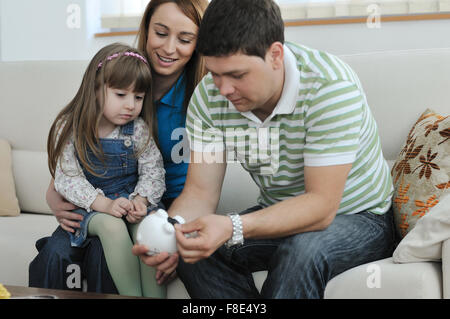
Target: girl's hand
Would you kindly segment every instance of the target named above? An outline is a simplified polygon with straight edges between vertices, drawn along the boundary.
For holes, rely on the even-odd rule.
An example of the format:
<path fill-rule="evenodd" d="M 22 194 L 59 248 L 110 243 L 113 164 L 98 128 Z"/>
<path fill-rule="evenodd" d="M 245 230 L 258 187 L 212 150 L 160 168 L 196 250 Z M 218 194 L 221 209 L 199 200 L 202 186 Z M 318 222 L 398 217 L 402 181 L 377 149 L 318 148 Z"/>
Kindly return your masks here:
<path fill-rule="evenodd" d="M 52 179 L 49 185 L 48 189 L 46 193 L 46 200 L 48 205 L 54 214 L 61 228 L 69 232 L 74 233 L 76 228 L 80 228 L 80 223 L 83 219 L 83 216 L 79 214 L 70 212 L 78 207 L 69 202 L 64 199 L 55 189 L 54 184 L 54 180 Z"/>
<path fill-rule="evenodd" d="M 110 202 L 106 211 L 106 213 L 107 213 L 118 218 L 122 218 L 122 216 L 126 216 L 127 215 L 134 210 L 134 207 L 132 202 L 126 198 L 122 197 L 120 197 Z"/>
<path fill-rule="evenodd" d="M 147 214 L 147 210 L 146 199 L 145 201 L 141 200 L 142 199 L 137 197 L 131 201 L 134 206 L 134 210 L 129 212 L 129 213 L 126 218 L 128 222 L 133 223 L 137 223 L 141 221 Z"/>

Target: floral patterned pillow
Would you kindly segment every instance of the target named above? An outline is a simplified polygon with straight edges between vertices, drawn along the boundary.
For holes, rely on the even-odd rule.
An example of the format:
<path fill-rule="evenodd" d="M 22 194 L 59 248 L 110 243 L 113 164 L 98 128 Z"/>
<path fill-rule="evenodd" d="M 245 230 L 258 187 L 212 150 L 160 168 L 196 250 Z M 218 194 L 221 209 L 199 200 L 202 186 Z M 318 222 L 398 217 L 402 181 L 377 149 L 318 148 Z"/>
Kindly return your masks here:
<path fill-rule="evenodd" d="M 426 214 L 438 203 L 442 194 L 450 192 L 450 116 L 441 116 L 428 108 L 420 117 L 410 131 L 406 143 L 400 153 L 391 171 L 395 188 L 393 200 L 394 217 L 397 230 L 402 238 L 414 227 L 418 219 Z"/>

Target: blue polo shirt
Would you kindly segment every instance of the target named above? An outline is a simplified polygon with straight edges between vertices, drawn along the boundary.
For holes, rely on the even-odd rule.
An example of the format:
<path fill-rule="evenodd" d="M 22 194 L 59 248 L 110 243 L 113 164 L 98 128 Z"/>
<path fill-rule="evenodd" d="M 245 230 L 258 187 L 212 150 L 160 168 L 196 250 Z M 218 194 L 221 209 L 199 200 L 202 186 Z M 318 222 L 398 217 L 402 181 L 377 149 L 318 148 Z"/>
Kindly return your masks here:
<path fill-rule="evenodd" d="M 190 154 L 188 142 L 185 129 L 186 115 L 183 109 L 183 105 L 186 85 L 184 72 L 172 88 L 160 100 L 155 102 L 157 108 L 158 136 L 159 143 L 164 162 L 164 167 L 166 171 L 166 191 L 162 199 L 176 198 L 181 192 L 185 183 L 188 166 L 188 161 L 184 159 Z"/>

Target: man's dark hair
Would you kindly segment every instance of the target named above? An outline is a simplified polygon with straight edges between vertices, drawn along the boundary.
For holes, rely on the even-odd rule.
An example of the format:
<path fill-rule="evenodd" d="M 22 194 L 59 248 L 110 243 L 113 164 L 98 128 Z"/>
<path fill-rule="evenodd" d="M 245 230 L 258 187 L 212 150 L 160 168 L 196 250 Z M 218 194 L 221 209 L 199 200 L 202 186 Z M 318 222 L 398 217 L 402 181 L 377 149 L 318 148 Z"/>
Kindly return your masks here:
<path fill-rule="evenodd" d="M 197 44 L 197 49 L 199 53 L 205 56 L 213 56 L 215 57 L 226 56 L 239 52 L 251 56 L 258 56 L 265 60 L 266 53 L 270 46 L 275 42 L 280 42 L 284 45 L 284 25 L 278 5 L 272 0 L 213 0 L 209 5 L 204 16 L 200 27 Z"/>

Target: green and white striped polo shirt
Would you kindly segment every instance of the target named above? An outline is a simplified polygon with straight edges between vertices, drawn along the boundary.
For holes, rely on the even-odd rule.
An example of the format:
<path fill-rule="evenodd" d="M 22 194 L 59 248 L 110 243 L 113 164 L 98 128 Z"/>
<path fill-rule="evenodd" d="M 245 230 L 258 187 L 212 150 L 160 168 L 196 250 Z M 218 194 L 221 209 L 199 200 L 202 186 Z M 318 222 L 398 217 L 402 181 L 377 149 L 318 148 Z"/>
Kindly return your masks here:
<path fill-rule="evenodd" d="M 211 74 L 206 75 L 194 92 L 188 110 L 186 124 L 187 132 L 192 150 L 204 153 L 227 151 L 228 161 L 237 159 L 250 174 L 260 189 L 259 204 L 268 206 L 305 192 L 304 166 L 327 166 L 353 163 L 346 183 L 338 214 L 351 214 L 366 210 L 379 214 L 385 213 L 390 207 L 393 187 L 389 169 L 382 153 L 377 127 L 368 105 L 359 80 L 356 75 L 348 65 L 333 55 L 291 43 L 285 43 L 285 82 L 282 95 L 271 116 L 262 122 L 251 112 L 241 113 L 221 94 L 213 81 Z"/>

